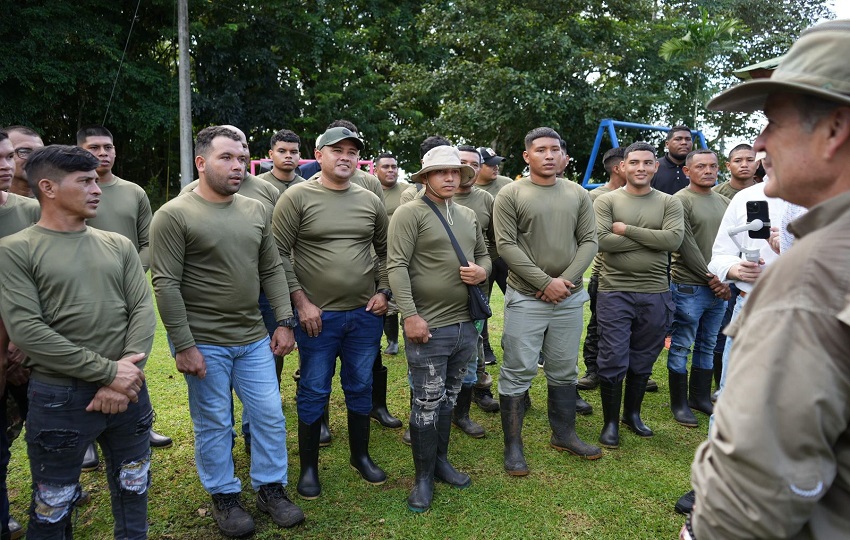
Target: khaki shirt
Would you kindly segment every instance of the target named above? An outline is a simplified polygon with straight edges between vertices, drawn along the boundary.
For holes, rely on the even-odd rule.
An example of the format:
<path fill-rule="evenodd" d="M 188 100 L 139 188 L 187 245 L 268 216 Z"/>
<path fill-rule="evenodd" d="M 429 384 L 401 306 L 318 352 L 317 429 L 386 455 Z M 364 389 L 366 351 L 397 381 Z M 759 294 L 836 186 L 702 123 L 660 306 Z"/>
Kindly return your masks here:
<path fill-rule="evenodd" d="M 850 533 L 850 338 L 850 192 L 815 206 L 791 225 L 799 241 L 766 270 L 748 299 L 744 310 L 726 333 L 734 338 L 728 369 L 729 382 L 715 408 L 715 420 L 710 439 L 699 447 L 692 468 L 692 480 L 697 497 L 692 519 L 697 539 L 779 538 L 818 539 L 847 538 Z"/>

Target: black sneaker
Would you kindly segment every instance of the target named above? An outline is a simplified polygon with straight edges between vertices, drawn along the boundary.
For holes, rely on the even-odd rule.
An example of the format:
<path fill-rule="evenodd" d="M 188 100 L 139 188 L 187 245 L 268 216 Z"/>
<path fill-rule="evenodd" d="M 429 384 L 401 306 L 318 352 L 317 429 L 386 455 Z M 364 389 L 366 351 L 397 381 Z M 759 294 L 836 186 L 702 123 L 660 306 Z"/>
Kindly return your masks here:
<path fill-rule="evenodd" d="M 680 497 L 676 503 L 674 507 L 675 511 L 680 514 L 686 515 L 690 514 L 693 509 L 695 501 L 695 492 L 691 490 Z"/>
<path fill-rule="evenodd" d="M 239 537 L 246 536 L 253 533 L 255 529 L 254 520 L 245 509 L 241 502 L 240 492 L 232 493 L 216 494 L 212 495 L 213 503 L 213 516 L 219 528 L 224 535 L 234 537 Z"/>
<path fill-rule="evenodd" d="M 292 527 L 304 521 L 305 516 L 302 510 L 289 499 L 283 486 L 279 483 L 272 483 L 260 487 L 257 496 L 257 506 L 259 510 L 269 514 L 274 522 L 278 525 L 285 528 Z"/>

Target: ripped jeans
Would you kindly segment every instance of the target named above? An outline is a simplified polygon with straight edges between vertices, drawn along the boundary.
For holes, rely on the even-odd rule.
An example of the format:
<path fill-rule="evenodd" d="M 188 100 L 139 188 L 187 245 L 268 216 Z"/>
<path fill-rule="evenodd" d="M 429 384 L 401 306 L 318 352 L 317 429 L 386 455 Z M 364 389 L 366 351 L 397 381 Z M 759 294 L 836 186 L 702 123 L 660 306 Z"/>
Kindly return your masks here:
<path fill-rule="evenodd" d="M 96 439 L 99 443 L 106 463 L 106 474 L 111 496 L 115 538 L 133 540 L 147 538 L 147 505 L 150 480 L 150 457 L 149 432 L 154 416 L 145 384 L 140 391 L 138 402 L 130 403 L 125 413 L 107 414 L 85 410 L 99 388 L 96 384 L 69 379 L 67 384 L 51 384 L 35 376 L 29 383 L 28 395 L 30 404 L 26 422 L 26 436 L 33 491 L 27 535 L 28 539 L 72 539 L 72 512 L 81 492 L 79 481 L 82 462 L 87 446 Z"/>
<path fill-rule="evenodd" d="M 411 409 L 410 424 L 422 428 L 435 426 L 439 413 L 453 410 L 470 358 L 475 358 L 477 354 L 478 332 L 473 322 L 463 322 L 429 330 L 432 336 L 426 344 L 416 344 L 405 337 L 405 349 L 412 386 L 413 402 Z"/>

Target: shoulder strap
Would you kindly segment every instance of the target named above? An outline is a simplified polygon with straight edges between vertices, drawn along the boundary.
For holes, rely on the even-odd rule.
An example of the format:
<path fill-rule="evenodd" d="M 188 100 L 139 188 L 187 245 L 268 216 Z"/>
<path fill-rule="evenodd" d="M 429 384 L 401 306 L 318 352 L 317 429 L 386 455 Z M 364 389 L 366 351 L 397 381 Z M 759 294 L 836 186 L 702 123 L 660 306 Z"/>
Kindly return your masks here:
<path fill-rule="evenodd" d="M 448 224 L 432 200 L 426 196 L 423 196 L 422 199 L 434 212 L 440 220 L 444 227 L 450 239 L 456 254 L 460 262 L 461 266 L 465 267 L 469 266 L 467 261 L 459 245 Z"/>

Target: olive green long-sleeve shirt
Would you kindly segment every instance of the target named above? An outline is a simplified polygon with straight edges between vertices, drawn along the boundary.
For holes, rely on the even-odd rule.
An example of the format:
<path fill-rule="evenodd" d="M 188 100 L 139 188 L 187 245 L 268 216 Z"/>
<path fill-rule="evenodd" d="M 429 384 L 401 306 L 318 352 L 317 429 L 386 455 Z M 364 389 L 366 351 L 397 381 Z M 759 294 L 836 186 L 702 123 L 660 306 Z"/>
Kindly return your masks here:
<path fill-rule="evenodd" d="M 290 291 L 303 290 L 310 301 L 321 309 L 332 311 L 347 311 L 365 306 L 376 292 L 375 259 L 372 254 L 372 247 L 377 255 L 379 288 L 387 288 L 386 261 L 388 220 L 383 202 L 374 193 L 353 183 L 345 190 L 329 190 L 318 181 L 308 181 L 290 188 L 282 195 L 275 208 L 272 221 L 274 236 L 287 273 Z"/>
<path fill-rule="evenodd" d="M 560 277 L 573 283 L 575 291 L 583 288 L 582 277 L 597 252 L 596 223 L 590 198 L 586 190 L 577 184 L 561 179 L 551 186 L 543 186 L 533 183 L 530 178 L 523 178 L 502 188 L 495 200 L 493 219 L 498 253 L 509 267 L 508 285 L 524 295 L 532 295 L 545 289 L 554 277 Z"/>
<path fill-rule="evenodd" d="M 239 189 L 238 194 L 261 202 L 267 214 L 266 218 L 269 219 L 276 203 L 280 195 L 278 188 L 270 183 L 256 176 L 250 174 L 246 174 Z M 199 184 L 199 180 L 196 179 L 181 190 L 180 194 L 183 195 L 193 191 Z"/>
<path fill-rule="evenodd" d="M 152 212 L 150 203 L 145 190 L 136 184 L 114 176 L 112 182 L 99 184 L 102 192 L 100 203 L 97 210 L 97 217 L 87 220 L 88 225 L 99 229 L 118 233 L 129 239 L 137 249 L 144 268 L 147 272 L 149 265 L 149 229 L 152 218 Z"/>
<path fill-rule="evenodd" d="M 272 171 L 268 171 L 268 172 L 258 175 L 257 178 L 264 180 L 271 184 L 278 189 L 279 194 L 281 195 L 290 187 L 306 181 L 307 180 L 296 174 L 292 180 L 288 182 L 282 181 L 275 176 Z M 246 192 L 242 194 L 247 196 Z"/>
<path fill-rule="evenodd" d="M 512 179 L 498 174 L 494 180 L 487 184 L 476 184 L 476 187 L 485 191 L 495 198 L 500 191 L 505 187 L 513 183 Z"/>
<path fill-rule="evenodd" d="M 35 373 L 53 377 L 72 378 L 104 385 L 111 384 L 117 372 L 116 361 L 130 354 L 151 352 L 156 322 L 150 290 L 136 249 L 125 236 L 89 227 L 80 232 L 58 232 L 36 225 L 0 240 L 0 313 L 12 340 L 28 357 L 24 364 Z M 145 360 L 135 365 L 143 369 Z"/>
<path fill-rule="evenodd" d="M 599 251 L 594 258 L 591 267 L 591 275 L 598 277 L 601 269 L 603 254 Z M 588 192 L 592 203 L 600 196 L 613 190 L 604 185 L 603 185 Z"/>
<path fill-rule="evenodd" d="M 659 293 L 670 290 L 667 275 L 668 252 L 675 251 L 681 244 L 684 233 L 683 209 L 681 203 L 673 197 L 655 189 L 642 196 L 633 195 L 623 188 L 598 197 L 594 203 L 597 220 L 600 252 L 604 253 L 599 283 L 599 291 L 611 291 L 649 293 Z M 613 234 L 612 225 L 615 221 L 626 224 L 625 235 Z"/>
<path fill-rule="evenodd" d="M 16 195 L 10 193 L 5 204 L 0 207 L 0 238 L 16 233 L 30 226 L 38 221 L 40 217 L 40 207 L 38 202 L 33 199 Z"/>
<path fill-rule="evenodd" d="M 261 284 L 274 310 L 277 321 L 291 317 L 292 313 L 285 273 L 276 248 L 269 221 L 261 202 L 236 194 L 230 202 L 213 203 L 192 192 L 171 200 L 160 208 L 153 217 L 151 240 L 151 275 L 161 318 L 177 353 L 199 343 L 226 346 L 246 345 L 268 336 L 257 305 Z"/>
<path fill-rule="evenodd" d="M 468 288 L 460 279 L 460 263 L 443 224 L 431 208 L 420 198 L 403 205 L 396 210 L 390 223 L 388 269 L 390 284 L 400 312 L 404 318 L 417 314 L 427 322 L 429 327 L 436 328 L 470 320 L 468 305 Z M 474 211 L 469 208 L 452 203 L 448 212 L 444 204 L 435 203 L 442 214 L 450 223 L 450 227 L 467 259 L 484 268 L 489 276 L 491 264 L 482 232 Z"/>
<path fill-rule="evenodd" d="M 672 253 L 671 274 L 672 281 L 676 283 L 705 286 L 710 281 L 706 276 L 709 271 L 707 265 L 712 255 L 712 247 L 725 211 L 729 203 L 729 199 L 713 191 L 707 194 L 699 194 L 686 187 L 673 196 L 682 203 L 684 220 L 684 233 L 682 242 L 678 250 Z"/>

